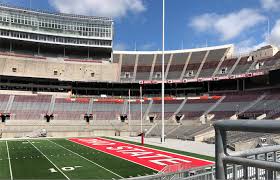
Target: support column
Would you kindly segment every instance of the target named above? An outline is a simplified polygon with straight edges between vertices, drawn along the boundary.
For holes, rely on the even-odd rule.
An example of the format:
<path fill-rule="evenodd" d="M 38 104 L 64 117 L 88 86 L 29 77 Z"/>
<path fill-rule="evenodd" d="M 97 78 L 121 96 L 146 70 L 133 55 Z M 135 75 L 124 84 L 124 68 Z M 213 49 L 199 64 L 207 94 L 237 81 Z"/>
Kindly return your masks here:
<path fill-rule="evenodd" d="M 245 180 L 248 179 L 248 166 L 243 166 L 243 177 Z"/>
<path fill-rule="evenodd" d="M 40 43 L 38 43 L 38 55 L 40 55 Z"/>
<path fill-rule="evenodd" d="M 239 92 L 240 88 L 239 83 L 239 79 L 236 80 L 237 85 L 237 89 Z"/>
<path fill-rule="evenodd" d="M 226 152 L 226 132 L 215 128 L 215 146 L 216 168 L 216 179 L 219 180 L 226 179 L 227 176 L 226 171 L 226 163 L 223 162 L 223 157 L 225 156 Z"/>
<path fill-rule="evenodd" d="M 10 52 L 12 52 L 12 41 L 10 39 Z"/>
<path fill-rule="evenodd" d="M 66 49 L 65 51 L 65 45 L 64 47 L 64 57 L 65 59 L 66 51 L 65 53 Z"/>

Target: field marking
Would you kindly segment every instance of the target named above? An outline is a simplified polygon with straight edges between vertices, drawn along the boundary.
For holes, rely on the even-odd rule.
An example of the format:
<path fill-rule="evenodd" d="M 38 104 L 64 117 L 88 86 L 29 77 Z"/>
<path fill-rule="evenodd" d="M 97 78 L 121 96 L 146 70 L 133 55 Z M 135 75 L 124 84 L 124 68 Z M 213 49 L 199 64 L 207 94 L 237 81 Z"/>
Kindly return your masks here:
<path fill-rule="evenodd" d="M 117 143 L 121 143 L 125 145 L 133 146 L 135 147 L 148 149 L 154 151 L 156 151 L 164 153 L 171 154 L 181 157 L 185 157 L 191 159 L 193 162 L 193 160 L 200 161 L 206 163 L 210 163 L 212 164 L 214 162 L 206 160 L 189 156 L 184 155 L 170 152 L 168 151 L 161 150 L 154 148 L 150 148 L 137 145 L 123 142 L 104 138 L 92 138 L 95 139 L 99 139 L 105 141 L 113 142 Z M 132 160 L 131 159 L 116 155 L 114 153 L 110 153 L 106 151 L 101 150 L 97 148 L 97 149 L 93 147 L 90 145 L 84 143 L 80 143 L 74 140 L 76 138 L 71 139 L 70 137 L 69 141 L 85 146 L 95 150 L 100 151 L 107 154 L 123 159 L 127 161 L 129 161 L 135 164 L 146 167 L 146 168 L 154 170 L 158 172 L 159 171 L 161 171 L 157 168 L 155 168 L 151 166 L 148 166 L 142 163 L 136 162 Z M 200 166 L 204 166 L 202 165 L 198 165 L 198 167 Z M 87 139 L 89 138 L 84 138 Z"/>
<path fill-rule="evenodd" d="M 80 144 L 70 140 L 66 139 L 67 140 L 71 142 L 82 146 L 87 147 L 89 148 L 97 151 L 103 153 L 116 157 L 120 159 L 124 159 L 123 160 L 131 162 L 131 163 L 139 165 L 144 167 L 148 169 L 154 170 L 154 171 L 158 172 L 160 171 L 156 169 L 145 165 L 141 164 L 137 162 L 131 161 L 133 160 L 126 159 L 122 157 L 117 156 L 113 154 L 107 153 L 109 152 L 104 152 L 100 150 L 93 148 L 91 146 L 83 144 Z"/>
<path fill-rule="evenodd" d="M 9 165 L 10 176 L 11 180 L 13 180 L 13 175 L 11 163 L 9 150 L 8 143 L 6 140 L 7 153 L 8 157 Z"/>
<path fill-rule="evenodd" d="M 111 141 L 125 143 L 123 144 L 134 145 L 140 147 L 144 147 L 148 149 L 155 150 L 167 153 L 170 153 L 176 155 L 183 156 L 195 159 L 200 160 L 207 162 L 215 163 L 215 161 L 208 160 L 204 159 L 191 156 L 187 155 L 180 154 L 178 153 L 170 152 L 168 151 L 155 148 L 154 148 L 143 146 L 138 145 L 131 143 L 124 142 L 119 140 L 119 141 L 118 140 L 114 140 L 107 138 L 103 138 L 99 137 L 100 139 L 107 140 Z M 166 148 L 168 149 L 175 150 L 177 149 L 172 149 L 167 147 L 163 147 L 161 148 Z M 160 149 L 161 147 L 161 146 L 158 146 Z M 128 141 L 130 140 L 125 140 Z M 151 145 L 154 146 L 156 145 Z M 176 150 L 179 151 L 181 150 Z M 182 152 L 184 152 L 183 150 Z M 187 151 L 186 153 L 188 153 Z M 198 155 L 200 155 L 199 153 Z"/>
<path fill-rule="evenodd" d="M 65 177 L 69 180 L 71 179 L 64 173 L 63 172 L 60 168 L 55 165 L 45 154 L 41 151 L 32 143 L 28 140 L 27 140 L 31 145 L 45 157 L 55 168 L 57 168 L 58 171 Z"/>
<path fill-rule="evenodd" d="M 52 140 L 46 139 L 50 142 L 53 143 L 58 146 L 78 156 L 88 161 L 88 162 L 92 162 L 90 163 L 94 164 L 99 167 L 119 177 L 124 179 L 125 178 L 119 175 L 120 174 L 115 173 L 112 171 L 96 163 L 91 160 L 90 160 L 83 156 L 63 146 L 52 141 Z"/>

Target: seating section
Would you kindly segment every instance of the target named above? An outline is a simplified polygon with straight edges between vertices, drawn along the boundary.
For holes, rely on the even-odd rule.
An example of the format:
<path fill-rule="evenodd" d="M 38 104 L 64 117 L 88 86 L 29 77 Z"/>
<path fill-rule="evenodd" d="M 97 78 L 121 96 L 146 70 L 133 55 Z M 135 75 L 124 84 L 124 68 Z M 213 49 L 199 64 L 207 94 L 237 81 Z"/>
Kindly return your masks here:
<path fill-rule="evenodd" d="M 10 111 L 10 112 L 15 120 L 36 120 L 43 119 L 44 115 L 48 113 L 49 108 L 51 100 L 51 96 L 47 95 L 43 95 L 27 96 L 16 95 L 14 98 Z"/>
<path fill-rule="evenodd" d="M 56 98 L 56 100 L 54 106 L 54 111 L 53 113 L 55 117 L 55 119 L 60 120 L 78 120 L 82 119 L 84 114 L 86 114 L 88 107 L 88 103 L 84 102 L 73 102 L 68 100 L 64 98 Z"/>
<path fill-rule="evenodd" d="M 173 117 L 172 116 L 176 111 L 179 107 L 183 101 L 184 100 L 180 100 L 176 101 L 165 101 L 165 119 L 169 119 Z M 153 105 L 152 106 L 149 114 L 151 115 L 155 115 L 155 120 L 161 120 L 162 118 L 161 108 L 162 109 L 161 101 L 154 101 Z"/>
<path fill-rule="evenodd" d="M 132 82 L 144 80 L 160 80 L 162 69 L 162 56 L 160 51 L 149 52 L 125 51 L 117 51 L 112 54 L 112 63 L 108 62 L 108 59 L 90 59 L 62 57 L 52 57 L 40 55 L 28 54 L 20 54 L 20 52 L 4 52 L 0 51 L 0 74 L 7 76 L 18 76 L 44 78 L 56 78 L 69 81 L 84 81 L 119 82 Z M 165 67 L 167 80 L 172 80 L 200 78 L 211 78 L 213 75 L 220 76 L 232 75 L 238 75 L 251 72 L 266 71 L 279 67 L 280 63 L 280 51 L 276 53 L 273 57 L 266 58 L 259 60 L 254 60 L 252 56 L 233 57 L 232 51 L 234 46 L 229 46 L 186 50 L 167 51 L 165 55 Z M 113 72 L 114 76 L 110 76 Z"/>
<path fill-rule="evenodd" d="M 231 58 L 229 59 L 225 59 L 222 63 L 220 67 L 218 72 L 217 72 L 216 76 L 224 76 L 228 75 L 230 71 L 233 67 L 238 59 L 239 58 Z"/>
<path fill-rule="evenodd" d="M 202 70 L 199 76 L 200 78 L 211 77 L 213 77 L 212 76 L 219 64 L 223 59 L 227 50 L 226 47 L 225 49 L 215 50 L 210 51 L 208 55 L 205 63 L 202 68 Z"/>
<path fill-rule="evenodd" d="M 9 95 L 0 95 L 0 111 L 4 112 L 6 109 L 8 103 L 9 97 Z"/>
<path fill-rule="evenodd" d="M 243 74 L 241 73 L 246 73 L 246 72 L 250 67 L 253 62 L 252 60 L 250 61 L 247 59 L 250 57 L 246 56 L 244 57 L 242 57 L 240 61 L 236 67 L 232 74 L 234 75 Z"/>
<path fill-rule="evenodd" d="M 212 76 L 216 69 L 219 63 L 219 61 L 214 61 L 212 62 L 207 62 L 205 63 L 199 76 L 199 78 L 203 78 L 212 77 Z"/>
<path fill-rule="evenodd" d="M 159 80 L 161 79 L 162 65 L 162 55 L 157 55 L 156 60 L 153 71 L 152 79 L 155 80 Z M 168 65 L 171 54 L 166 54 L 165 57 L 165 70 L 167 69 L 167 65 Z"/>
<path fill-rule="evenodd" d="M 84 120 L 84 115 L 88 113 L 93 114 L 93 120 L 120 120 L 120 115 L 123 114 L 129 115 L 129 108 L 130 110 L 131 120 L 135 121 L 140 120 L 141 108 L 139 101 L 130 102 L 130 107 L 128 101 L 91 101 L 90 98 L 71 99 L 67 98 L 55 98 L 54 102 L 51 95 L 0 95 L 0 113 L 11 113 L 11 120 L 43 120 L 45 115 L 49 113 L 53 114 L 55 120 Z M 243 116 L 248 116 L 257 117 L 266 113 L 266 117 L 275 119 L 280 117 L 280 92 L 276 91 L 264 92 L 228 93 L 222 95 L 226 97 L 219 102 L 219 99 L 189 98 L 186 101 L 182 98 L 175 100 L 165 100 L 165 120 L 169 120 L 175 122 L 175 114 L 183 115 L 181 121 L 199 120 L 205 116 L 211 116 L 210 120 L 228 119 L 234 115 Z M 158 121 L 162 119 L 161 106 L 161 102 L 158 98 L 154 100 L 145 100 L 142 105 L 142 113 L 144 121 L 150 123 L 149 117 L 154 117 L 153 121 Z M 251 103 L 255 101 L 255 105 Z"/>
<path fill-rule="evenodd" d="M 190 53 L 176 53 L 178 54 L 174 54 L 172 60 L 171 64 L 169 68 L 169 73 L 168 71 L 167 79 L 180 79 L 182 73 L 185 65 Z"/>
<path fill-rule="evenodd" d="M 198 72 L 200 66 L 207 52 L 208 51 L 203 51 L 199 52 L 193 52 L 190 59 L 189 63 L 186 70 L 187 74 L 188 72 L 192 72 L 193 74 L 193 76 L 185 76 L 185 78 L 194 78 L 194 77 Z"/>
<path fill-rule="evenodd" d="M 11 114 L 11 118 L 5 124 L 4 132 L 15 132 L 19 131 L 30 132 L 39 129 L 48 129 L 48 133 L 57 131 L 65 132 L 69 131 L 74 132 L 88 132 L 92 130 L 117 131 L 132 131 L 136 137 L 141 132 L 140 119 L 140 102 L 136 100 L 130 103 L 130 107 L 127 100 L 114 101 L 109 100 L 96 100 L 88 98 L 68 98 L 56 97 L 54 102 L 54 96 L 48 95 L 0 95 L 0 113 L 7 111 Z M 220 100 L 216 98 L 215 99 L 207 98 L 189 98 L 186 100 L 181 99 L 175 100 L 165 100 L 165 122 L 166 120 L 165 132 L 167 138 L 176 138 L 188 140 L 200 139 L 202 134 L 213 133 L 212 121 L 232 118 L 234 114 L 244 118 L 252 117 L 256 119 L 265 113 L 267 118 L 276 119 L 280 117 L 280 95 L 279 90 L 271 90 L 266 92 L 261 91 L 257 92 L 231 93 L 223 94 L 224 98 Z M 143 121 L 143 127 L 150 137 L 161 135 L 161 102 L 158 98 L 144 100 L 142 109 Z M 230 143 L 234 143 L 259 137 L 261 136 L 254 133 L 243 136 L 239 134 L 231 134 L 230 137 L 232 139 Z M 49 112 L 53 113 L 54 117 L 49 124 L 43 117 Z M 93 114 L 93 119 L 87 124 L 83 116 L 88 113 Z M 130 109 L 131 119 L 126 119 L 124 123 L 120 119 L 121 114 L 129 115 L 129 108 Z M 178 123 L 173 116 L 175 112 L 184 116 Z M 202 124 L 200 120 L 207 114 L 206 124 Z M 152 116 L 156 117 L 152 121 L 148 118 Z M 213 142 L 211 138 L 206 141 Z M 252 102 L 258 102 L 252 106 Z M 207 119 L 210 114 L 211 118 Z"/>
<path fill-rule="evenodd" d="M 121 74 L 121 80 L 131 80 L 129 79 L 133 78 L 133 74 L 136 61 L 136 55 L 134 54 L 123 54 L 121 59 L 122 59 Z"/>
<path fill-rule="evenodd" d="M 137 71 L 136 76 L 136 80 L 149 80 L 150 76 L 151 69 L 153 62 L 155 56 L 157 56 L 153 54 L 149 55 L 148 54 L 146 55 L 139 55 L 138 60 Z"/>
<path fill-rule="evenodd" d="M 259 71 L 264 70 L 268 70 L 273 69 L 278 66 L 279 66 L 280 62 L 279 60 L 280 58 L 280 51 L 277 53 L 272 57 L 264 59 L 258 61 L 259 65 L 259 68 L 257 68 L 255 67 L 251 72 Z"/>
<path fill-rule="evenodd" d="M 141 105 L 138 103 L 131 103 L 130 109 L 131 111 L 131 119 L 134 120 L 141 119 Z M 142 108 L 142 113 L 144 119 L 144 116 L 147 110 L 149 105 L 149 101 L 145 101 L 144 103 L 143 101 Z M 125 111 L 126 114 L 128 114 L 128 106 Z"/>
<path fill-rule="evenodd" d="M 209 109 L 209 108 L 215 104 L 216 100 L 187 100 L 187 101 L 179 113 L 184 115 L 183 120 L 186 120 L 199 119 L 199 117 L 203 115 L 203 113 Z"/>
<path fill-rule="evenodd" d="M 121 113 L 122 115 L 123 103 L 99 102 L 94 102 L 92 108 L 92 110 L 94 117 L 95 120 L 117 120 L 118 116 L 119 117 Z"/>
<path fill-rule="evenodd" d="M 166 78 L 172 80 L 176 80 L 184 78 L 205 77 L 211 77 L 215 71 L 219 64 L 221 64 L 224 59 L 223 57 L 231 56 L 231 50 L 232 46 L 225 46 L 225 47 L 210 49 L 212 48 L 207 48 L 191 50 L 186 50 L 170 51 L 166 52 L 165 57 L 165 68 Z M 113 56 L 113 63 L 119 63 L 121 68 L 121 81 L 129 81 L 152 80 L 160 80 L 162 71 L 162 55 L 160 51 L 150 52 L 125 52 L 127 51 L 122 52 L 118 51 Z M 200 72 L 198 77 L 198 71 Z"/>
<path fill-rule="evenodd" d="M 227 95 L 225 99 L 215 108 L 214 109 L 210 114 L 215 114 L 214 119 L 218 119 L 229 118 L 234 115 L 237 114 L 245 108 L 250 105 L 251 102 L 257 99 L 260 95 L 256 94 L 234 94 L 230 95 Z"/>

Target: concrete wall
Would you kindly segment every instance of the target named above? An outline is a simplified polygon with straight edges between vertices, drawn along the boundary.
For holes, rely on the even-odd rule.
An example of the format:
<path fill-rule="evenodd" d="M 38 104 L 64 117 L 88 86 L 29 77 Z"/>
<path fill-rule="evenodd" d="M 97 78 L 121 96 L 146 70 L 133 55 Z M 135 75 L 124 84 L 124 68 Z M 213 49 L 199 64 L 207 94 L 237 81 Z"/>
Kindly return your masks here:
<path fill-rule="evenodd" d="M 257 142 L 257 140 L 250 140 L 252 141 L 241 142 L 235 143 L 235 151 L 241 151 L 251 149 L 256 148 Z"/>
<path fill-rule="evenodd" d="M 110 63 L 106 62 L 102 63 L 92 63 L 70 62 L 65 62 L 62 60 L 57 59 L 55 60 L 35 60 L 23 58 L 11 57 L 0 56 L 0 75 L 15 76 L 31 77 L 46 78 L 53 78 L 62 80 L 75 81 L 110 81 L 115 82 L 119 80 L 118 74 L 119 68 L 117 63 Z M 55 76 L 54 72 L 58 73 Z M 95 75 L 92 78 L 92 73 Z"/>
<path fill-rule="evenodd" d="M 210 131 L 197 135 L 194 137 L 194 141 L 201 142 L 202 142 L 207 139 L 213 137 L 215 137 L 215 130 L 210 130 Z"/>

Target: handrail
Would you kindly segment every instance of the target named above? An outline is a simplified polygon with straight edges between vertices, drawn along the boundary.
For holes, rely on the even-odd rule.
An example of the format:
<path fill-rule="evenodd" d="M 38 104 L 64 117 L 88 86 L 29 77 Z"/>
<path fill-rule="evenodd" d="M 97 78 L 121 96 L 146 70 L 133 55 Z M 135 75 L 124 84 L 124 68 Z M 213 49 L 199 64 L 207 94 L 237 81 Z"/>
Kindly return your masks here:
<path fill-rule="evenodd" d="M 247 179 L 253 175 L 257 180 L 260 175 L 259 170 L 265 169 L 265 179 L 277 179 L 277 176 L 275 176 L 275 173 L 280 171 L 280 164 L 277 159 L 277 155 L 276 151 L 280 151 L 280 145 L 277 146 L 265 147 L 229 154 L 227 151 L 227 131 L 251 132 L 266 133 L 276 133 L 280 134 L 280 121 L 272 120 L 264 120 L 260 121 L 254 120 L 239 120 L 235 121 L 229 120 L 221 120 L 223 121 L 218 121 L 213 124 L 215 131 L 215 148 L 216 174 L 216 179 L 228 179 L 227 165 L 233 165 L 234 169 L 231 175 L 233 175 L 234 179 L 238 176 L 238 170 L 236 169 L 236 165 L 242 165 L 243 170 L 241 175 L 243 179 Z M 272 153 L 272 162 L 267 155 L 268 153 Z M 264 159 L 259 159 L 258 155 L 262 155 L 260 154 L 264 154 Z M 248 157 L 254 155 L 256 155 L 254 159 Z M 254 168 L 256 170 L 251 172 L 250 168 Z"/>

